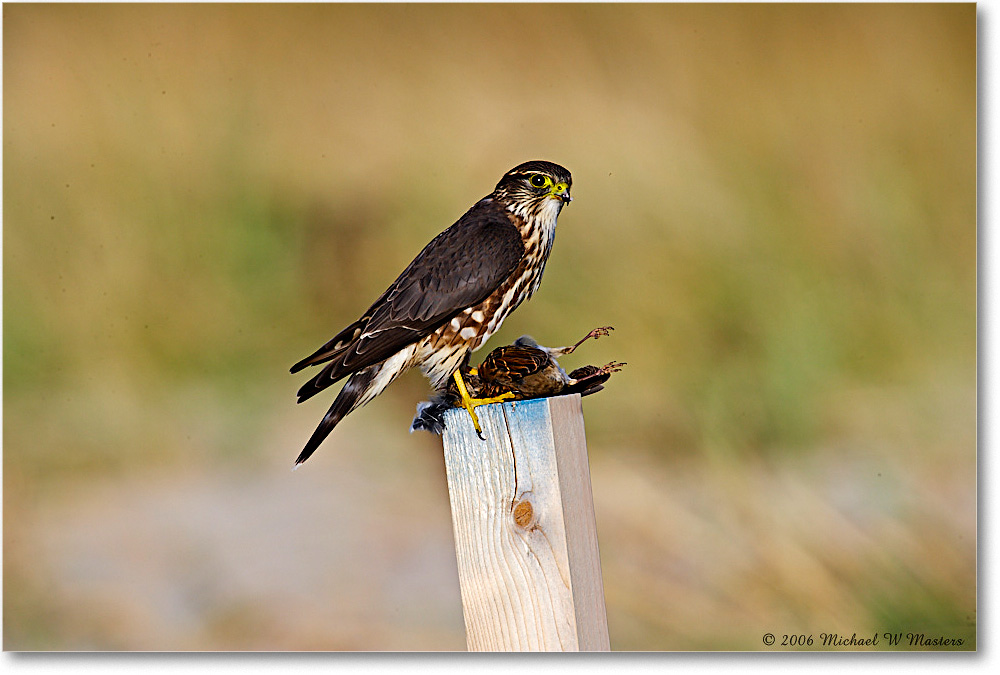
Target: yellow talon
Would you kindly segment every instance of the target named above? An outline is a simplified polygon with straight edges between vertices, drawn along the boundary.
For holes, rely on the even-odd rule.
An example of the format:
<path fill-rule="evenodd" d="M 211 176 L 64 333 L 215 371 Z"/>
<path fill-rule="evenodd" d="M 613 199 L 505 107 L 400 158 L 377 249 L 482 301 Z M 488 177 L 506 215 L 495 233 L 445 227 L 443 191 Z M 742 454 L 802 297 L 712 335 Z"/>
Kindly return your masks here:
<path fill-rule="evenodd" d="M 469 393 L 464 381 L 457 369 L 453 374 L 461 399 L 462 405 L 469 413 L 477 433 L 481 440 L 485 440 L 477 415 L 473 409 L 478 406 L 502 402 L 508 400 L 512 399 L 516 396 L 510 392 L 505 392 L 495 397 L 482 399 L 472 398 Z"/>

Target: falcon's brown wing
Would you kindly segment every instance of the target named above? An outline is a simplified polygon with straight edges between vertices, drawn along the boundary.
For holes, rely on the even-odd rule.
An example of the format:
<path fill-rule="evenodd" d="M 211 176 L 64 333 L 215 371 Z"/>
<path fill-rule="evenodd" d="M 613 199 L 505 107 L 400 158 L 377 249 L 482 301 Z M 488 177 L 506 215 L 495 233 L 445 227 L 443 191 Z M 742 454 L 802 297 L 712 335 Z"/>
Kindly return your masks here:
<path fill-rule="evenodd" d="M 462 311 L 483 301 L 513 273 L 524 254 L 524 245 L 518 230 L 509 220 L 504 209 L 491 198 L 485 198 L 475 205 L 453 225 L 433 239 L 357 322 L 353 323 L 313 354 L 292 367 L 293 374 L 307 366 L 331 361 L 322 371 L 298 391 L 299 401 L 304 401 L 347 375 L 382 361 L 431 333 Z"/>

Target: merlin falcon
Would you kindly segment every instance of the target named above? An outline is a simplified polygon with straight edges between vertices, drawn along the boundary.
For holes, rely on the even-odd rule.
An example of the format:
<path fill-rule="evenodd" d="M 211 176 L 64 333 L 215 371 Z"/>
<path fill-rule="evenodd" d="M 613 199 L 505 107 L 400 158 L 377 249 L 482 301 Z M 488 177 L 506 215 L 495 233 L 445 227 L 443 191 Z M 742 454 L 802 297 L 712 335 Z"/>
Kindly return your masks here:
<path fill-rule="evenodd" d="M 467 409 L 481 438 L 482 434 L 474 408 L 512 397 L 508 394 L 486 399 L 471 398 L 458 369 L 468 354 L 482 346 L 499 328 L 509 314 L 537 291 L 554 240 L 557 218 L 563 206 L 570 202 L 571 174 L 565 168 L 547 161 L 528 161 L 507 172 L 489 195 L 477 202 L 457 222 L 434 238 L 363 314 L 314 353 L 291 367 L 292 374 L 313 365 L 327 364 L 297 391 L 299 404 L 349 375 L 349 379 L 295 461 L 296 466 L 307 460 L 344 416 L 373 399 L 410 367 L 419 367 L 437 391 L 445 390 L 453 377 L 460 393 L 462 406 Z"/>

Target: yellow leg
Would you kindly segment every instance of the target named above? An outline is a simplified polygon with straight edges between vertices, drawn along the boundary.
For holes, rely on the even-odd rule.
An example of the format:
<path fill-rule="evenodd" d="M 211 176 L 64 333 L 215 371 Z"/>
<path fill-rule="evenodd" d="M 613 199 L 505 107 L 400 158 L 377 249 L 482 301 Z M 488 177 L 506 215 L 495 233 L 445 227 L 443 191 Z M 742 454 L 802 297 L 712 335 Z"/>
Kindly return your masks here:
<path fill-rule="evenodd" d="M 505 392 L 496 397 L 481 399 L 472 398 L 469 394 L 468 390 L 458 370 L 456 370 L 453 375 L 462 401 L 462 405 L 469 413 L 477 433 L 481 440 L 485 440 L 478 418 L 474 410 L 475 407 L 509 400 L 514 398 L 514 394 L 510 392 Z"/>

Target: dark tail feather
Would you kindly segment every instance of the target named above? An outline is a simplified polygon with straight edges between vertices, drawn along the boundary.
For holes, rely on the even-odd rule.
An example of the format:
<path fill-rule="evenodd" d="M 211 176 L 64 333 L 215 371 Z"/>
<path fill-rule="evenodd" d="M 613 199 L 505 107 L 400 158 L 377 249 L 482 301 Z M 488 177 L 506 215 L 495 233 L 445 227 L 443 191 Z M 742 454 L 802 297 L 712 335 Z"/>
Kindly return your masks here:
<path fill-rule="evenodd" d="M 327 388 L 335 383 L 345 375 L 343 374 L 338 377 L 334 374 L 337 366 L 340 364 L 329 364 L 313 377 L 301 386 L 297 393 L 297 403 L 301 403 Z"/>
<path fill-rule="evenodd" d="M 293 374 L 311 365 L 315 365 L 332 359 L 349 346 L 361 333 L 365 324 L 371 317 L 365 316 L 344 329 L 311 355 L 293 365 L 289 371 Z"/>
<path fill-rule="evenodd" d="M 295 461 L 296 467 L 307 460 L 327 437 L 338 423 L 342 419 L 354 409 L 371 384 L 379 370 L 379 366 L 372 366 L 356 373 L 347 382 Z"/>
<path fill-rule="evenodd" d="M 570 373 L 569 377 L 577 381 L 575 383 L 566 387 L 562 394 L 569 394 L 578 393 L 582 396 L 586 396 L 603 390 L 603 384 L 611 377 L 611 372 L 605 372 L 595 366 L 589 365 L 578 368 Z"/>

